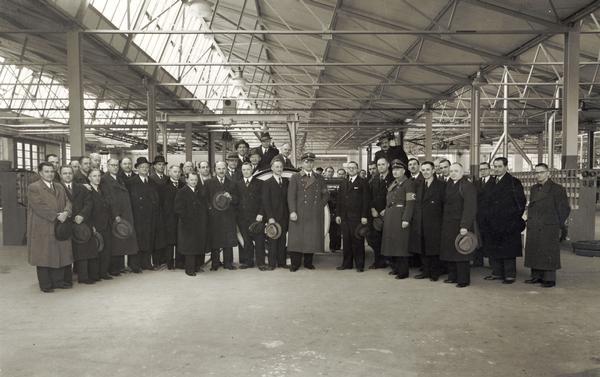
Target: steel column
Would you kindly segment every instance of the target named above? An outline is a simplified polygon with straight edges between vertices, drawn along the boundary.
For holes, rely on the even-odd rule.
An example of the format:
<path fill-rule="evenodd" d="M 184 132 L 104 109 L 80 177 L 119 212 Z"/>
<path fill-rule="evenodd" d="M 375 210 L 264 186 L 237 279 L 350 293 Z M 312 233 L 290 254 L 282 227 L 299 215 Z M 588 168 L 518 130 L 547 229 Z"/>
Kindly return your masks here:
<path fill-rule="evenodd" d="M 588 141 L 587 155 L 588 159 L 587 168 L 589 169 L 593 169 L 595 164 L 595 157 L 594 153 L 595 145 L 594 147 L 595 142 L 594 137 L 594 131 L 595 130 L 591 129 L 587 131 Z"/>
<path fill-rule="evenodd" d="M 430 106 L 424 106 L 425 114 L 425 158 L 428 162 L 432 160 L 433 128 L 433 117 L 432 112 Z"/>
<path fill-rule="evenodd" d="M 578 141 L 578 116 L 579 94 L 579 66 L 580 44 L 580 28 L 579 23 L 575 23 L 571 31 L 567 32 L 564 39 L 564 65 L 563 90 L 562 135 L 562 153 L 561 157 L 562 169 L 575 169 L 578 167 L 577 162 L 578 153 L 577 149 Z"/>
<path fill-rule="evenodd" d="M 67 72 L 69 108 L 69 127 L 70 135 L 69 139 L 72 158 L 77 158 L 85 155 L 84 105 L 82 81 L 82 73 L 81 66 L 82 62 L 81 51 L 81 35 L 79 31 L 74 30 L 67 33 Z"/>
<path fill-rule="evenodd" d="M 211 171 L 215 172 L 216 155 L 215 140 L 215 134 L 211 132 L 207 132 L 208 146 L 208 161 Z M 219 161 L 223 160 L 225 159 L 219 159 Z"/>
<path fill-rule="evenodd" d="M 192 161 L 192 124 L 188 122 L 185 126 L 185 157 L 186 155 L 185 160 L 188 161 Z"/>
<path fill-rule="evenodd" d="M 537 157 L 537 163 L 543 163 L 544 149 L 544 135 L 545 134 L 542 133 L 538 134 Z"/>
<path fill-rule="evenodd" d="M 148 160 L 153 161 L 157 154 L 157 146 L 156 123 L 156 89 L 154 83 L 148 83 L 146 87 L 147 93 L 147 116 L 148 138 Z"/>
<path fill-rule="evenodd" d="M 473 81 L 471 89 L 471 122 L 470 155 L 470 172 L 473 177 L 477 178 L 479 175 L 480 151 L 480 96 L 481 76 L 479 71 Z"/>
<path fill-rule="evenodd" d="M 503 132 L 505 136 L 503 146 L 503 157 L 508 158 L 509 152 L 509 142 L 508 119 L 509 115 L 508 110 L 509 103 L 508 105 L 508 72 L 506 68 L 505 70 L 503 80 L 503 91 L 504 95 L 503 104 Z"/>
<path fill-rule="evenodd" d="M 297 127 L 298 123 L 294 121 L 290 122 L 288 122 L 288 126 L 290 137 L 292 153 L 290 158 L 293 165 L 296 166 L 297 162 Z"/>
<path fill-rule="evenodd" d="M 161 128 L 162 140 L 163 150 L 162 154 L 166 161 L 167 160 L 168 162 L 167 154 L 168 156 L 168 139 L 167 126 L 166 124 L 162 124 Z"/>

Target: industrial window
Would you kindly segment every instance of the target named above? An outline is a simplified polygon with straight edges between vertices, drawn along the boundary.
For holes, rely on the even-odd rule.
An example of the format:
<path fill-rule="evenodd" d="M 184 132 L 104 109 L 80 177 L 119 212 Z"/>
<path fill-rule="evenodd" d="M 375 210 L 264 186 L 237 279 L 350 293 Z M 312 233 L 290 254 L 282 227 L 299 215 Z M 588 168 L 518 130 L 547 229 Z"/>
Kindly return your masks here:
<path fill-rule="evenodd" d="M 41 144 L 34 143 L 22 141 L 16 141 L 15 156 L 15 164 L 17 168 L 35 171 L 39 163 L 45 159 L 45 145 Z"/>

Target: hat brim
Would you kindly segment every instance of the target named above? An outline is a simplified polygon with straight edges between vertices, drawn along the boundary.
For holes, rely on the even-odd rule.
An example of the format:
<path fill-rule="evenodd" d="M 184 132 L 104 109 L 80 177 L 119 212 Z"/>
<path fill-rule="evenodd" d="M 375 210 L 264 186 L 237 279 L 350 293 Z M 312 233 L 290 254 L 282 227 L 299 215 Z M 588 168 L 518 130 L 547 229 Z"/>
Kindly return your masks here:
<path fill-rule="evenodd" d="M 465 255 L 469 255 L 473 253 L 478 247 L 478 242 L 477 238 L 473 233 L 469 232 L 467 234 L 463 236 L 459 234 L 456 238 L 455 241 L 455 250 L 460 254 Z M 471 238 L 472 242 L 471 243 L 471 247 L 467 249 L 464 249 L 460 247 L 460 241 L 464 238 L 465 238 L 467 237 Z"/>
<path fill-rule="evenodd" d="M 125 239 L 130 238 L 133 232 L 133 229 L 131 225 L 127 220 L 121 219 L 122 220 L 118 223 L 114 222 L 112 229 L 112 233 L 116 238 L 121 239 Z M 124 228 L 125 229 L 127 229 L 125 233 L 120 232 L 119 230 Z"/>

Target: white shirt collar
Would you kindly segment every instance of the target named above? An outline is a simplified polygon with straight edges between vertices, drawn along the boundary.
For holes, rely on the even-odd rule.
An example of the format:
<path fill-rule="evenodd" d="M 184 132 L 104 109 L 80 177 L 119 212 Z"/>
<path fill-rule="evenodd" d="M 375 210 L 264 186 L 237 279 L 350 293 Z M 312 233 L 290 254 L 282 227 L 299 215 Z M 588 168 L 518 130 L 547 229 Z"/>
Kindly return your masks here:
<path fill-rule="evenodd" d="M 48 188 L 52 189 L 53 183 L 51 182 L 47 182 L 46 180 L 42 179 L 42 180 L 46 185 Z"/>
<path fill-rule="evenodd" d="M 352 176 L 349 177 L 351 182 L 354 183 L 354 182 L 358 176 L 359 175 L 355 175 L 355 176 L 352 177 Z"/>

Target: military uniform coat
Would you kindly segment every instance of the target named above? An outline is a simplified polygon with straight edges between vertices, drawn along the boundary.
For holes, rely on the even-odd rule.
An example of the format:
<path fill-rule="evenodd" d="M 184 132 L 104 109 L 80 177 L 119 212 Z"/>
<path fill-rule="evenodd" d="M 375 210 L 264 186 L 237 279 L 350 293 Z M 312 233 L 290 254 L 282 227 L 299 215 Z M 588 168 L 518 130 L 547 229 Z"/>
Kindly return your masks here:
<path fill-rule="evenodd" d="M 487 223 L 489 227 L 486 239 L 487 243 L 486 250 L 490 257 L 499 259 L 519 257 L 522 256 L 522 244 L 521 233 L 524 229 L 520 227 L 525 224 L 522 218 L 525 209 L 526 199 L 521 181 L 507 173 L 494 184 L 489 197 Z"/>
<path fill-rule="evenodd" d="M 209 221 L 210 243 L 212 249 L 216 249 L 234 247 L 238 245 L 236 219 L 236 212 L 239 199 L 236 182 L 225 176 L 223 185 L 218 178 L 211 179 L 206 182 L 207 193 L 208 195 L 207 199 L 209 204 Z M 227 210 L 221 211 L 213 208 L 212 203 L 214 196 L 220 192 L 227 192 L 232 196 L 232 200 Z"/>
<path fill-rule="evenodd" d="M 556 270 L 561 268 L 560 255 L 560 228 L 566 221 L 570 213 L 570 208 L 567 196 L 564 188 L 558 184 L 549 179 L 544 185 L 536 184 L 531 188 L 530 199 L 527 218 L 527 228 L 525 254 L 525 266 L 529 268 L 543 270 Z"/>
<path fill-rule="evenodd" d="M 160 224 L 160 212 L 158 187 L 151 179 L 147 179 L 147 183 L 143 183 L 142 178 L 138 175 L 130 180 L 130 195 L 135 228 L 139 250 L 147 252 L 153 252 L 157 247 L 156 241 L 157 233 L 157 229 Z"/>
<path fill-rule="evenodd" d="M 456 182 L 450 180 L 445 183 L 443 218 L 441 235 L 440 258 L 442 260 L 452 262 L 461 262 L 470 261 L 471 256 L 460 254 L 455 247 L 455 240 L 459 233 L 461 228 L 465 228 L 469 231 L 473 232 L 477 209 L 477 192 L 475 186 L 464 177 Z"/>
<path fill-rule="evenodd" d="M 175 184 L 170 180 L 163 188 L 164 201 L 163 206 L 163 219 L 165 238 L 165 243 L 168 245 L 175 245 L 177 242 L 178 215 L 175 211 L 175 198 L 178 191 L 186 185 L 180 181 L 176 182 Z M 198 187 L 202 186 L 199 182 Z"/>
<path fill-rule="evenodd" d="M 92 222 L 93 202 L 91 197 L 91 193 L 84 185 L 72 182 L 71 185 L 72 189 L 71 192 L 63 186 L 72 204 L 72 214 L 69 221 L 73 221 L 78 214 L 84 218 L 83 222 L 92 229 Z M 73 255 L 75 261 L 91 259 L 98 257 L 98 252 L 94 238 L 92 237 L 88 242 L 81 244 L 74 242 L 72 247 Z"/>
<path fill-rule="evenodd" d="M 187 185 L 178 191 L 175 198 L 174 207 L 175 212 L 178 218 L 177 241 L 177 251 L 183 255 L 203 255 L 206 250 L 208 239 L 208 207 L 207 194 L 204 188 L 197 186 L 194 191 Z"/>
<path fill-rule="evenodd" d="M 71 205 L 64 188 L 61 184 L 54 183 L 54 192 L 41 179 L 30 184 L 27 191 L 28 204 L 27 211 L 27 236 L 28 258 L 30 264 L 34 266 L 56 268 L 64 267 L 73 263 L 73 258 L 71 240 L 60 241 L 55 238 L 54 227 L 59 212 L 67 211 L 71 215 Z"/>
<path fill-rule="evenodd" d="M 411 225 L 407 228 L 402 228 L 402 222 L 406 220 L 410 224 L 412 220 L 416 198 L 414 181 L 409 180 L 405 177 L 401 177 L 390 184 L 388 188 L 384 221 L 381 252 L 383 256 L 400 257 L 406 257 L 410 256 L 409 250 L 410 230 Z"/>
<path fill-rule="evenodd" d="M 265 222 L 272 218 L 282 227 L 282 232 L 287 232 L 289 221 L 289 214 L 287 196 L 289 184 L 289 180 L 287 178 L 281 177 L 281 184 L 280 186 L 274 176 L 264 182 L 262 194 L 262 203 L 265 216 Z"/>
<path fill-rule="evenodd" d="M 435 178 L 434 178 L 428 188 L 425 180 L 420 181 L 416 181 L 416 195 L 415 208 L 411 225 L 411 239 L 410 252 L 417 254 L 421 254 L 429 256 L 440 254 L 441 233 L 443 216 L 443 209 L 445 189 L 445 183 Z"/>
<path fill-rule="evenodd" d="M 102 176 L 101 180 L 100 189 L 103 193 L 109 204 L 111 209 L 111 219 L 113 222 L 117 216 L 127 221 L 134 227 L 134 221 L 129 191 L 124 181 L 119 177 L 115 178 L 109 173 Z M 137 236 L 134 228 L 130 237 L 126 239 L 122 239 L 112 236 L 112 255 L 116 256 L 137 254 L 139 249 L 137 241 Z"/>
<path fill-rule="evenodd" d="M 304 170 L 291 176 L 289 184 L 287 200 L 290 213 L 295 212 L 298 216 L 297 221 L 290 221 L 289 225 L 288 242 L 288 251 L 292 252 L 309 253 L 324 252 L 324 208 L 329 197 L 329 193 L 324 178 L 313 171 L 309 178 Z"/>

